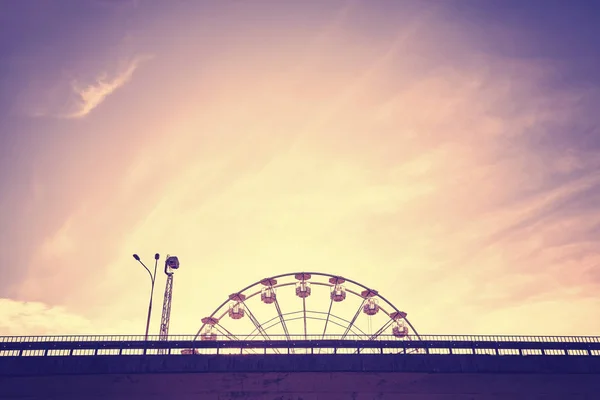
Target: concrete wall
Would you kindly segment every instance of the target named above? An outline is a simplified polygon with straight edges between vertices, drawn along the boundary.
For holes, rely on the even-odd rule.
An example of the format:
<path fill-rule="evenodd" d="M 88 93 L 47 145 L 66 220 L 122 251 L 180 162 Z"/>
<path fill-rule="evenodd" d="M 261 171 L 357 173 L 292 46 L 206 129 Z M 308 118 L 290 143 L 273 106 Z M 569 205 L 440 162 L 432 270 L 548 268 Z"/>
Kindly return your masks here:
<path fill-rule="evenodd" d="M 286 356 L 270 355 L 265 356 L 138 356 L 4 357 L 0 358 L 0 399 L 205 399 L 209 400 L 236 399 L 320 400 L 357 399 L 600 399 L 600 357 L 557 356 L 549 357 L 434 355 L 300 355 Z"/>

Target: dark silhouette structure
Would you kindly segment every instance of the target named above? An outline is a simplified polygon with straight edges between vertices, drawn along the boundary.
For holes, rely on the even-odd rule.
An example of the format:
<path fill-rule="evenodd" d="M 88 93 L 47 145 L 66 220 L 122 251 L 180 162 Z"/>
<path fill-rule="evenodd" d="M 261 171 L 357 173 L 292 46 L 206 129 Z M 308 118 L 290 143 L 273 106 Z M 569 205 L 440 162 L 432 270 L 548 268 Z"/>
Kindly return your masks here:
<path fill-rule="evenodd" d="M 600 391 L 600 337 L 468 336 L 420 335 L 403 312 L 374 290 L 355 281 L 331 274 L 302 272 L 279 275 L 256 282 L 232 294 L 206 318 L 195 335 L 168 335 L 172 290 L 172 272 L 180 267 L 176 257 L 167 257 L 165 272 L 168 276 L 160 332 L 158 336 L 118 336 L 0 337 L 0 399 L 129 399 L 276 399 L 280 400 L 393 399 L 598 399 Z M 343 318 L 337 311 L 355 311 L 352 317 Z M 257 307 L 262 307 L 264 321 L 259 321 Z M 289 290 L 286 305 L 282 308 L 285 290 Z M 300 309 L 289 311 L 294 304 Z M 324 309 L 311 308 L 320 304 Z"/>
<path fill-rule="evenodd" d="M 166 341 L 153 336 L 148 342 L 142 337 L 6 337 L 0 339 L 0 399 L 345 399 L 596 399 L 600 390 L 600 337 L 558 337 L 422 336 L 400 340 L 392 335 L 380 337 L 376 340 L 334 339 L 305 340 L 300 334 L 297 338 L 243 341 L 200 341 L 191 336 L 170 336 Z M 182 350 L 192 350 L 192 354 L 182 354 Z"/>

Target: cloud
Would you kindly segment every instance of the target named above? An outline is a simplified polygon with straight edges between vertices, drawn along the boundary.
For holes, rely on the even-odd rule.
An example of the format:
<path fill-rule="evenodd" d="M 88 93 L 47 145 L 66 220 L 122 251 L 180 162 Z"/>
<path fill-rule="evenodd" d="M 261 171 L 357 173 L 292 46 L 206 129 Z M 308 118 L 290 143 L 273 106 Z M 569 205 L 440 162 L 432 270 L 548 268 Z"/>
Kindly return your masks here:
<path fill-rule="evenodd" d="M 94 315 L 90 316 L 73 310 L 69 307 L 59 306 L 53 306 L 42 302 L 28 301 L 18 301 L 4 298 L 0 298 L 0 336 L 61 335 L 67 334 L 84 335 L 143 334 L 145 326 L 145 319 L 141 318 L 137 319 L 122 318 L 117 321 L 108 319 L 103 316 Z"/>
<path fill-rule="evenodd" d="M 72 88 L 76 99 L 73 106 L 74 110 L 63 117 L 78 119 L 86 116 L 103 102 L 109 96 L 128 82 L 129 82 L 142 61 L 149 59 L 149 57 L 137 57 L 132 60 L 123 68 L 110 78 L 106 72 L 98 76 L 93 82 L 85 84 L 76 81 L 72 82 Z"/>
<path fill-rule="evenodd" d="M 92 322 L 84 317 L 74 314 L 68 311 L 63 307 L 52 307 L 40 302 L 23 302 L 0 298 L 0 335 L 42 335 L 63 334 L 67 332 L 75 334 L 82 333 L 89 333 L 94 331 Z"/>
<path fill-rule="evenodd" d="M 139 55 L 132 58 L 120 58 L 120 62 L 93 62 L 89 65 L 72 66 L 63 70 L 60 74 L 55 74 L 49 79 L 44 76 L 35 75 L 31 77 L 18 93 L 16 101 L 16 108 L 23 111 L 26 115 L 35 118 L 81 119 L 88 115 L 105 101 L 110 96 L 132 80 L 134 74 L 143 63 L 154 57 L 150 55 Z"/>

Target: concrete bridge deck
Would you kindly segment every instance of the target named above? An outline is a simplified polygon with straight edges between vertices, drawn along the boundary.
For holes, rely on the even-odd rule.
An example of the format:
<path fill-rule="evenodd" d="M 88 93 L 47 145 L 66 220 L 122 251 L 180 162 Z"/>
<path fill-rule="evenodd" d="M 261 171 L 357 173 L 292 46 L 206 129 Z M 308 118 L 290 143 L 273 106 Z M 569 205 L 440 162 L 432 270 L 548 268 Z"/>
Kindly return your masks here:
<path fill-rule="evenodd" d="M 600 392 L 600 357 L 570 356 L 484 356 L 462 355 L 383 355 L 367 354 L 341 355 L 266 355 L 104 356 L 8 357 L 0 362 L 0 398 L 5 399 L 293 399 L 311 400 L 320 399 L 577 399 L 598 399 Z"/>
<path fill-rule="evenodd" d="M 373 341 L 362 343 L 347 341 L 301 341 L 274 343 L 265 341 L 208 343 L 183 341 L 152 342 L 132 341 L 6 340 L 0 339 L 0 391 L 1 399 L 233 399 L 321 400 L 358 399 L 599 399 L 600 394 L 600 342 L 594 340 L 504 341 L 475 340 L 467 341 L 437 340 L 387 343 L 382 339 L 377 347 Z M 220 354 L 181 355 L 181 349 L 191 345 L 207 352 L 220 350 Z M 405 349 L 424 349 L 424 354 L 405 354 Z M 379 354 L 359 354 L 358 349 L 368 349 Z M 317 354 L 324 349 L 332 349 L 338 354 Z M 445 348 L 449 354 L 427 354 Z M 101 355 L 103 351 L 118 351 L 118 355 Z M 263 354 L 285 349 L 284 354 Z M 155 351 L 167 351 L 172 354 L 150 354 Z M 226 350 L 233 350 L 238 354 L 222 354 Z M 536 351 L 536 355 L 527 355 L 527 350 Z M 302 349 L 310 354 L 295 354 Z M 148 354 L 127 354 L 138 351 Z M 470 354 L 451 354 L 465 351 Z M 79 351 L 88 355 L 75 355 Z M 244 353 L 262 350 L 255 354 Z"/>

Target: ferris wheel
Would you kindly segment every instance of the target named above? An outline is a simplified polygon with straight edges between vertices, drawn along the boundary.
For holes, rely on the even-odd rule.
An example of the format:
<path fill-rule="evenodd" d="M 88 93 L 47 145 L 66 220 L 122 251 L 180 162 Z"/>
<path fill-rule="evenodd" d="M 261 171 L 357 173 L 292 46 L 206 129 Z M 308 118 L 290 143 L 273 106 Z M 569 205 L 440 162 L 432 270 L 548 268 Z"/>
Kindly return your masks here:
<path fill-rule="evenodd" d="M 208 316 L 202 319 L 202 324 L 196 335 L 194 340 L 291 340 L 298 339 L 309 340 L 330 338 L 335 339 L 376 340 L 380 335 L 395 339 L 419 338 L 418 334 L 407 318 L 406 312 L 401 311 L 375 290 L 353 280 L 340 276 L 317 272 L 297 272 L 278 275 L 258 281 L 230 295 Z"/>

